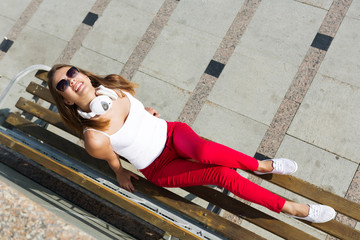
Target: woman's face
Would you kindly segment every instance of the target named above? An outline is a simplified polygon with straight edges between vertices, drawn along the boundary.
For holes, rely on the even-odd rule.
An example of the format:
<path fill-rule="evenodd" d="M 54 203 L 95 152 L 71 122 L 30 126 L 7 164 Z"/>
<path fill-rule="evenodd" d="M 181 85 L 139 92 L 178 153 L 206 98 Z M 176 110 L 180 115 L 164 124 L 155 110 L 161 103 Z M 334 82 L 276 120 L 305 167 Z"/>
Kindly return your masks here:
<path fill-rule="evenodd" d="M 56 89 L 63 97 L 66 104 L 71 105 L 75 103 L 79 106 L 82 106 L 81 101 L 87 100 L 85 99 L 90 96 L 89 94 L 93 93 L 95 96 L 95 90 L 92 85 L 89 78 L 85 75 L 81 73 L 74 67 L 62 67 L 55 72 L 53 80 L 53 85 Z"/>

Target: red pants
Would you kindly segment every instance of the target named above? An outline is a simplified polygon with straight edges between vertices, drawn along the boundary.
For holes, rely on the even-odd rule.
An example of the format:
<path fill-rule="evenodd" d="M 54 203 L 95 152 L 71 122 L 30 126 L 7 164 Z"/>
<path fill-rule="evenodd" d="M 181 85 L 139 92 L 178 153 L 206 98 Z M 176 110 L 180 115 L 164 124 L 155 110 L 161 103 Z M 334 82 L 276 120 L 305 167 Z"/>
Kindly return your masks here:
<path fill-rule="evenodd" d="M 280 212 L 285 203 L 285 199 L 265 189 L 243 177 L 232 168 L 237 168 L 246 170 L 255 171 L 258 167 L 258 160 L 220 144 L 204 140 L 199 136 L 186 124 L 178 122 L 168 122 L 167 142 L 163 151 L 159 157 L 145 169 L 140 170 L 148 180 L 159 186 L 166 187 L 182 187 L 200 185 L 215 185 L 223 187 L 239 197 L 266 207 L 275 212 Z M 192 159 L 196 161 L 187 160 Z"/>

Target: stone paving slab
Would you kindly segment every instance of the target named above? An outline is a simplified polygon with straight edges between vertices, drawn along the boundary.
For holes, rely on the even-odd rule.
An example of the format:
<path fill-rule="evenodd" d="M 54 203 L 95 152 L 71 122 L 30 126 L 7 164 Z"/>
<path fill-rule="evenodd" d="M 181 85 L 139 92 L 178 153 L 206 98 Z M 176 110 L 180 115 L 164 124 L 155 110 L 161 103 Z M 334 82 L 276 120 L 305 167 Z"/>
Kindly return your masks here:
<path fill-rule="evenodd" d="M 360 87 L 360 83 L 359 79 L 360 73 L 360 64 L 359 60 L 360 52 L 360 33 L 357 31 L 352 31 L 352 29 L 360 29 L 360 17 L 357 19 L 350 17 L 345 17 L 345 18 L 336 36 L 331 44 L 331 48 L 329 49 L 325 58 L 322 64 L 319 69 L 319 73 L 336 79 L 354 86 Z M 354 1 L 355 3 L 359 1 Z"/>
<path fill-rule="evenodd" d="M 249 56 L 257 53 L 272 58 L 276 58 L 285 63 L 291 64 L 299 66 L 305 55 L 312 41 L 324 18 L 326 11 L 312 6 L 294 1 L 281 0 L 279 1 L 262 1 L 259 7 L 251 21 L 241 41 L 235 51 L 238 51 Z"/>
<path fill-rule="evenodd" d="M 209 102 L 204 105 L 193 126 L 194 130 L 202 136 L 235 149 L 249 155 L 254 155 L 259 144 L 260 144 L 261 140 L 267 129 L 266 125 L 251 119 L 236 112 Z M 247 137 L 251 134 L 251 138 Z"/>
<path fill-rule="evenodd" d="M 330 7 L 333 1 L 331 0 L 298 0 L 298 2 L 300 2 L 310 5 L 314 6 L 328 10 L 329 10 Z"/>
<path fill-rule="evenodd" d="M 80 47 L 80 48 L 75 54 L 72 59 L 71 58 L 70 64 L 76 65 L 81 65 L 81 68 L 86 69 L 97 69 L 98 74 L 102 75 L 106 75 L 110 72 L 116 73 L 119 72 L 119 69 L 122 69 L 124 65 L 125 64 L 121 62 L 110 57 L 84 47 Z"/>
<path fill-rule="evenodd" d="M 150 13 L 125 3 L 128 1 L 111 1 L 105 10 L 102 17 L 97 21 L 92 30 L 84 41 L 83 46 L 90 49 L 124 63 L 128 60 L 133 50 L 136 46 L 148 27 L 154 17 L 154 13 Z"/>
<path fill-rule="evenodd" d="M 62 40 L 57 37 L 31 27 L 26 26 L 23 30 L 19 35 L 16 41 L 2 60 L 0 65 L 0 69 L 1 75 L 5 76 L 9 79 L 11 79 L 18 73 L 22 70 L 31 65 L 41 63 L 49 66 L 53 64 L 58 56 L 66 45 L 66 41 Z"/>
<path fill-rule="evenodd" d="M 175 10 L 171 17 L 171 21 L 175 21 L 180 24 L 199 30 L 199 31 L 209 33 L 221 38 L 225 35 L 227 30 L 231 24 L 236 15 L 243 4 L 243 0 L 229 0 L 221 2 L 222 4 L 216 1 L 180 1 L 178 6 Z"/>
<path fill-rule="evenodd" d="M 0 16 L 0 32 L 4 37 L 7 35 L 5 35 L 11 28 L 14 24 L 14 21 L 6 17 L 2 16 Z"/>
<path fill-rule="evenodd" d="M 360 100 L 360 88 L 347 84 L 332 78 L 321 75 L 317 75 L 308 92 L 302 104 L 289 129 L 288 133 L 309 143 L 346 158 L 356 163 L 360 163 L 359 155 L 360 151 L 358 144 L 360 141 L 360 135 L 353 131 L 359 127 L 358 121 L 360 114 L 359 106 Z"/>
<path fill-rule="evenodd" d="M 360 2 L 358 1 L 354 1 L 352 2 L 347 14 L 348 17 L 356 18 L 356 19 L 360 20 L 360 14 L 359 10 L 360 6 Z"/>
<path fill-rule="evenodd" d="M 0 15 L 3 16 L 4 16 L 15 21 L 18 19 L 27 6 L 31 1 L 32 0 L 2 0 L 0 3 Z M 3 32 L 6 33 L 8 32 Z"/>
<path fill-rule="evenodd" d="M 294 175 L 294 176 L 307 181 L 311 178 L 311 183 L 324 189 L 344 197 L 353 178 L 358 166 L 358 164 L 338 156 L 338 155 L 331 153 L 318 147 L 298 139 L 290 136 L 286 136 L 283 143 L 280 148 L 277 155 L 283 157 L 292 158 L 298 163 L 299 169 Z"/>
<path fill-rule="evenodd" d="M 47 0 L 42 3 L 27 25 L 32 27 L 63 40 L 69 41 L 79 24 L 85 17 L 90 10 L 90 7 L 94 4 L 95 0 L 84 0 L 80 1 L 66 0 L 61 1 L 51 0 Z"/>
<path fill-rule="evenodd" d="M 177 87 L 154 77 L 141 72 L 139 72 L 134 76 L 133 81 L 139 84 L 139 87 L 136 91 L 136 96 L 139 100 L 143 102 L 144 106 L 150 106 L 156 109 L 160 109 L 161 118 L 168 119 L 168 121 L 175 121 L 180 114 L 186 102 L 186 100 L 189 96 L 189 93 L 183 89 Z"/>
<path fill-rule="evenodd" d="M 155 77 L 163 80 L 188 91 L 193 91 L 198 81 L 212 57 L 215 50 L 221 41 L 221 38 L 209 34 L 170 20 L 163 30 L 149 53 L 146 57 L 139 70 Z"/>
<path fill-rule="evenodd" d="M 210 101 L 232 110 L 249 118 L 270 126 L 271 121 L 277 110 L 291 82 L 291 79 L 298 69 L 292 65 L 265 55 L 254 53 L 251 56 L 238 53 L 236 49 L 216 83 L 208 98 Z"/>

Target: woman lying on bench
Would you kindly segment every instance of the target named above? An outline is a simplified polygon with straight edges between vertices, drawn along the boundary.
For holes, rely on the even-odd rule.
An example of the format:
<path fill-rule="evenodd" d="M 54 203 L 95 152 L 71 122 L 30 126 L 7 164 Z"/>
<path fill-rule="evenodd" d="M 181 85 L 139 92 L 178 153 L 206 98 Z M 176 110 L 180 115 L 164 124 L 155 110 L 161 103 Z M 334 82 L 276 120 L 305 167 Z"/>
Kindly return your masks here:
<path fill-rule="evenodd" d="M 115 173 L 120 186 L 129 191 L 135 191 L 130 178 L 138 179 L 137 175 L 123 168 L 118 155 L 125 158 L 144 174 L 147 179 L 158 186 L 167 187 L 184 187 L 198 185 L 217 185 L 225 188 L 241 198 L 264 206 L 277 213 L 283 212 L 293 217 L 317 223 L 327 222 L 333 219 L 336 213 L 333 208 L 324 205 L 312 204 L 303 204 L 289 201 L 253 183 L 236 172 L 233 168 L 253 171 L 257 174 L 293 174 L 297 169 L 297 164 L 293 161 L 284 158 L 261 161 L 234 150 L 223 145 L 202 139 L 187 124 L 178 122 L 167 122 L 159 117 L 158 112 L 151 108 L 144 108 L 143 104 L 133 97 L 136 84 L 126 80 L 120 76 L 114 74 L 102 77 L 72 66 L 59 64 L 54 66 L 48 74 L 49 88 L 58 108 L 60 114 L 65 124 L 83 137 L 87 152 L 94 157 L 106 160 Z"/>

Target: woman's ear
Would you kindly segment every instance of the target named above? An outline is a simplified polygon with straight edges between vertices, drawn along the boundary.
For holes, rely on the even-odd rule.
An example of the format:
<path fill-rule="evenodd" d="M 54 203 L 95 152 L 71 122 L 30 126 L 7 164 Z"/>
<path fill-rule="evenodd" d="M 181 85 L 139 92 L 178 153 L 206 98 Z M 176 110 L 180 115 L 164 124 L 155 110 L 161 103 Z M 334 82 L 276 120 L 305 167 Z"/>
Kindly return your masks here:
<path fill-rule="evenodd" d="M 64 99 L 64 103 L 68 105 L 72 105 L 75 103 L 66 99 Z"/>

